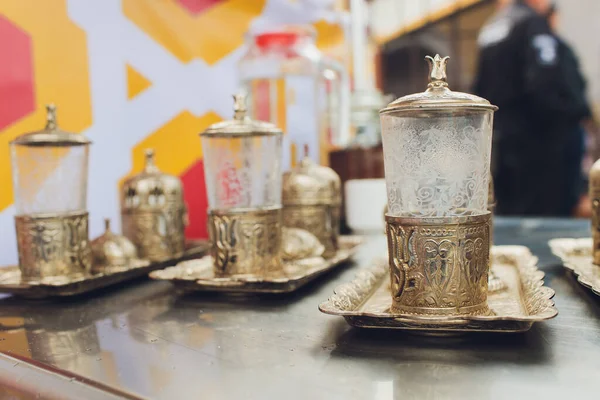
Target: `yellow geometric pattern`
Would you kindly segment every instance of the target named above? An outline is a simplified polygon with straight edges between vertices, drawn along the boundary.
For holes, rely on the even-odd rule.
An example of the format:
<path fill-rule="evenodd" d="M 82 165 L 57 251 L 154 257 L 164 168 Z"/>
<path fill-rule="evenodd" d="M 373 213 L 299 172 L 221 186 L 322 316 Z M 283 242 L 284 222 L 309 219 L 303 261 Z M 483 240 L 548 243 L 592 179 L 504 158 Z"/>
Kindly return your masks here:
<path fill-rule="evenodd" d="M 144 165 L 144 150 L 148 148 L 156 149 L 156 164 L 163 172 L 178 176 L 182 174 L 198 160 L 202 158 L 202 150 L 200 144 L 199 133 L 210 125 L 222 120 L 216 113 L 210 112 L 198 118 L 186 110 L 137 144 L 132 150 L 133 165 L 129 175 L 140 172 Z"/>
<path fill-rule="evenodd" d="M 0 212 L 13 202 L 13 194 L 8 143 L 18 135 L 43 128 L 45 123 L 45 103 L 55 103 L 58 108 L 58 121 L 63 129 L 74 132 L 81 132 L 91 124 L 92 120 L 86 39 L 85 33 L 67 17 L 66 0 L 0 0 L 0 14 L 22 29 L 30 36 L 32 45 L 36 110 L 3 130 L 0 136 L 0 180 L 3 184 L 0 194 Z"/>
<path fill-rule="evenodd" d="M 152 82 L 145 77 L 131 66 L 128 64 L 126 65 L 127 83 L 128 99 L 131 100 L 132 99 L 152 85 Z"/>
<path fill-rule="evenodd" d="M 197 15 L 193 15 L 187 11 L 180 5 L 173 1 L 161 0 L 123 0 L 123 6 L 124 14 L 156 41 L 166 48 L 181 61 L 186 63 L 194 59 L 202 59 L 210 66 L 243 44 L 244 34 L 248 30 L 251 20 L 260 14 L 267 0 L 226 0 L 211 7 Z"/>
<path fill-rule="evenodd" d="M 316 41 L 317 47 L 324 50 L 328 50 L 344 42 L 344 33 L 341 25 L 337 24 L 333 24 L 328 22 L 324 20 L 320 20 L 312 24 L 316 31 Z"/>

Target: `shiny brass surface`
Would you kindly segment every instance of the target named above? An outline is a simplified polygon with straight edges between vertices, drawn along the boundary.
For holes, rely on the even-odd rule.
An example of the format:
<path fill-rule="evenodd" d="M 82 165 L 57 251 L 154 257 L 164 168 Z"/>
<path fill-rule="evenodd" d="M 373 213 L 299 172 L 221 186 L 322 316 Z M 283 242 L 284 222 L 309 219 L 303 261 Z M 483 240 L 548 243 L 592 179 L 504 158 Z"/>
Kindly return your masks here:
<path fill-rule="evenodd" d="M 47 111 L 46 125 L 44 129 L 40 131 L 24 134 L 19 136 L 10 143 L 12 144 L 26 146 L 50 146 L 54 147 L 88 145 L 92 143 L 83 134 L 77 134 L 63 131 L 58 128 L 56 117 L 56 107 L 53 103 L 45 106 Z"/>
<path fill-rule="evenodd" d="M 315 235 L 325 247 L 324 257 L 332 256 L 337 250 L 340 227 L 341 207 L 341 181 L 337 173 L 328 167 L 320 166 L 305 157 L 296 168 L 283 174 L 282 183 L 283 226 L 304 229 Z"/>
<path fill-rule="evenodd" d="M 446 67 L 449 57 L 441 57 L 437 55 L 434 57 L 427 56 L 426 59 L 429 63 L 430 71 L 428 88 L 425 92 L 407 95 L 396 100 L 380 111 L 380 113 L 390 113 L 399 114 L 412 113 L 416 114 L 433 111 L 453 111 L 455 114 L 462 113 L 478 112 L 499 109 L 491 104 L 487 100 L 477 96 L 465 93 L 451 91 L 448 87 L 446 76 Z"/>
<path fill-rule="evenodd" d="M 66 214 L 20 215 L 15 217 L 16 232 L 21 279 L 25 282 L 47 282 L 51 283 L 56 280 L 62 281 L 66 277 L 79 277 L 91 270 L 91 254 L 88 239 L 88 213 L 83 211 Z"/>
<path fill-rule="evenodd" d="M 503 291 L 491 293 L 488 300 L 490 312 L 484 315 L 456 316 L 457 315 L 434 316 L 416 315 L 394 310 L 391 299 L 392 290 L 388 276 L 387 263 L 381 259 L 374 262 L 373 266 L 360 272 L 353 281 L 336 288 L 333 296 L 318 307 L 322 312 L 333 315 L 344 316 L 350 325 L 371 328 L 388 328 L 427 333 L 490 332 L 521 332 L 529 330 L 533 323 L 553 318 L 558 312 L 553 302 L 554 290 L 543 286 L 544 273 L 537 269 L 537 260 L 525 246 L 495 246 L 492 250 L 492 268 L 496 274 L 506 282 L 507 288 Z"/>
<path fill-rule="evenodd" d="M 173 267 L 158 271 L 154 271 L 149 275 L 152 279 L 170 281 L 178 287 L 194 291 L 199 291 L 241 293 L 287 293 L 292 292 L 323 274 L 348 260 L 356 251 L 358 246 L 362 243 L 362 238 L 355 236 L 341 236 L 340 241 L 340 248 L 333 257 L 325 259 L 321 257 L 313 257 L 300 260 L 284 262 L 281 269 L 264 276 L 231 276 L 227 277 L 217 276 L 212 268 L 214 260 L 210 257 L 182 262 Z"/>
<path fill-rule="evenodd" d="M 282 216 L 280 207 L 259 209 L 241 209 L 220 211 L 211 209 L 208 214 L 208 227 L 211 244 L 211 254 L 214 260 L 214 270 L 216 276 L 227 276 L 248 275 L 263 276 L 280 271 L 282 267 L 281 252 L 282 230 Z"/>
<path fill-rule="evenodd" d="M 253 120 L 247 115 L 246 98 L 245 94 L 238 94 L 233 96 L 234 100 L 234 119 L 220 122 L 211 125 L 199 135 L 207 137 L 222 137 L 259 136 L 282 135 L 283 133 L 280 129 L 273 124 L 261 121 Z"/>
<path fill-rule="evenodd" d="M 298 166 L 292 170 L 284 173 L 282 179 L 282 202 L 284 206 L 293 205 L 339 205 L 341 202 L 341 181 L 338 175 L 330 168 L 318 165 L 306 157 L 300 161 Z"/>
<path fill-rule="evenodd" d="M 409 218 L 386 216 L 389 262 L 392 286 L 393 307 L 395 312 L 417 315 L 437 315 L 460 316 L 485 315 L 489 313 L 487 302 L 489 258 L 490 213 L 480 215 L 443 218 Z"/>
<path fill-rule="evenodd" d="M 115 271 L 122 269 L 127 269 L 138 260 L 137 251 L 134 244 L 124 236 L 115 234 L 110 228 L 110 220 L 105 218 L 105 232 L 100 236 L 90 242 L 93 259 L 92 273 L 102 272 Z"/>
<path fill-rule="evenodd" d="M 594 239 L 590 238 L 579 238 L 575 239 L 569 238 L 557 238 L 549 241 L 549 245 L 553 253 L 561 259 L 565 268 L 572 271 L 577 277 L 578 282 L 589 289 L 595 294 L 600 296 L 600 265 L 597 265 L 594 259 L 596 252 L 596 247 L 592 248 Z"/>
<path fill-rule="evenodd" d="M 593 165 L 589 173 L 589 197 L 592 204 L 592 222 L 591 227 L 593 243 L 593 263 L 600 265 L 600 160 L 597 160 Z"/>
<path fill-rule="evenodd" d="M 134 260 L 125 268 L 112 269 L 97 273 L 87 272 L 81 274 L 68 276 L 57 276 L 47 279 L 35 281 L 23 281 L 21 272 L 17 266 L 8 266 L 0 267 L 0 293 L 11 293 L 26 298 L 33 298 L 37 299 L 53 297 L 66 297 L 91 292 L 112 285 L 143 276 L 154 270 L 163 268 L 183 260 L 203 256 L 210 247 L 206 241 L 191 241 L 186 244 L 186 249 L 183 255 L 179 257 L 159 262 L 152 262 L 138 259 Z"/>
<path fill-rule="evenodd" d="M 281 255 L 283 261 L 291 261 L 314 257 L 319 257 L 323 255 L 324 251 L 324 247 L 320 242 L 316 236 L 305 230 L 296 228 L 290 228 L 282 227 L 282 240 Z"/>
<path fill-rule="evenodd" d="M 183 196 L 183 188 L 181 180 L 177 177 L 160 172 L 154 162 L 154 151 L 149 148 L 146 152 L 146 162 L 144 170 L 140 173 L 126 180 L 123 185 L 121 193 L 121 213 L 123 234 L 135 244 L 139 257 L 153 261 L 162 261 L 183 255 L 185 243 L 184 230 L 188 222 L 187 211 Z"/>

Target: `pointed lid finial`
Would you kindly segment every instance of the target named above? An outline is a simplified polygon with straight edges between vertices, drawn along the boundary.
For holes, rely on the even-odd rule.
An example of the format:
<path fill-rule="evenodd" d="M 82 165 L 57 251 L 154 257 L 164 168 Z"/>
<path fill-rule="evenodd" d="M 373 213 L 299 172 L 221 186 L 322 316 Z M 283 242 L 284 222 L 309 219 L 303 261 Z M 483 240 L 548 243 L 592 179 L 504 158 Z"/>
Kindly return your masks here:
<path fill-rule="evenodd" d="M 45 106 L 46 111 L 45 116 L 46 121 L 44 129 L 24 134 L 19 136 L 9 143 L 19 145 L 41 147 L 47 146 L 52 147 L 75 146 L 92 144 L 83 134 L 77 134 L 64 131 L 58 127 L 56 113 L 57 108 L 54 103 L 50 103 Z"/>
<path fill-rule="evenodd" d="M 478 96 L 466 93 L 451 91 L 448 86 L 446 68 L 449 57 L 442 57 L 437 53 L 435 57 L 427 56 L 425 58 L 429 64 L 429 81 L 427 90 L 423 92 L 411 94 L 399 98 L 387 105 L 384 109 L 380 110 L 380 114 L 391 113 L 399 114 L 412 113 L 420 117 L 428 117 L 433 113 L 442 112 L 444 113 L 450 110 L 460 110 L 464 113 L 477 113 L 490 110 L 494 111 L 498 109 L 487 100 Z"/>
<path fill-rule="evenodd" d="M 246 94 L 242 92 L 241 92 L 234 95 L 233 94 L 234 102 L 234 119 L 237 120 L 242 120 L 246 118 L 247 109 L 246 104 Z"/>
<path fill-rule="evenodd" d="M 229 137 L 231 138 L 240 137 L 274 135 L 282 135 L 282 131 L 273 124 L 268 122 L 253 120 L 248 114 L 248 109 L 246 105 L 246 93 L 242 92 L 233 95 L 234 103 L 234 116 L 232 120 L 221 121 L 211 125 L 202 132 L 199 136 L 206 137 Z"/>
<path fill-rule="evenodd" d="M 105 229 L 105 233 L 109 233 L 111 231 L 110 226 L 110 218 L 104 218 Z"/>
<path fill-rule="evenodd" d="M 154 149 L 150 148 L 146 148 L 148 149 L 145 149 L 145 166 L 144 168 L 145 172 L 157 172 L 158 168 L 155 163 L 155 154 Z"/>
<path fill-rule="evenodd" d="M 47 113 L 46 116 L 46 130 L 50 131 L 54 131 L 57 129 L 56 112 L 56 107 L 55 105 L 51 103 L 46 105 L 46 109 Z"/>
<path fill-rule="evenodd" d="M 304 144 L 303 149 L 303 157 L 300 161 L 299 165 L 301 168 L 306 167 L 312 166 L 314 164 L 313 163 L 309 156 L 309 146 L 308 144 Z"/>
<path fill-rule="evenodd" d="M 435 57 L 427 56 L 425 58 L 429 63 L 429 88 L 440 87 L 447 87 L 447 76 L 446 69 L 447 63 L 450 58 L 451 57 L 447 56 L 442 58 L 439 54 L 436 54 Z"/>

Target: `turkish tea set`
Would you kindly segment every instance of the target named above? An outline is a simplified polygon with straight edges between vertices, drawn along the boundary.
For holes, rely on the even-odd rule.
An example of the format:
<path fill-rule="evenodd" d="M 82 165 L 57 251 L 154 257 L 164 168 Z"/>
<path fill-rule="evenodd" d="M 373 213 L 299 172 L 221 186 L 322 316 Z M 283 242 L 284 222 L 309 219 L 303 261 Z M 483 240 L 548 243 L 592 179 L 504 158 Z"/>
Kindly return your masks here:
<path fill-rule="evenodd" d="M 198 242 L 186 243 L 184 233 L 188 220 L 181 179 L 161 172 L 155 164 L 153 150 L 147 149 L 144 171 L 129 178 L 122 184 L 120 202 L 123 235 L 114 234 L 107 219 L 105 233 L 92 241 L 88 241 L 88 214 L 86 206 L 88 152 L 91 143 L 85 136 L 60 130 L 56 123 L 56 108 L 47 106 L 47 123 L 44 130 L 23 135 L 10 142 L 17 213 L 15 219 L 19 260 L 19 265 L 2 268 L 0 272 L 0 291 L 35 298 L 76 295 L 128 280 L 168 266 L 174 266 L 151 276 L 195 289 L 240 292 L 290 292 L 349 259 L 361 241 L 359 237 L 339 236 L 341 197 L 341 182 L 334 170 L 314 164 L 307 157 L 292 171 L 281 175 L 282 131 L 270 123 L 251 120 L 246 114 L 245 95 L 236 95 L 234 120 L 214 124 L 201 134 L 205 155 L 206 182 L 210 208 L 208 214 L 210 243 Z M 211 256 L 198 259 L 210 249 Z"/>
<path fill-rule="evenodd" d="M 106 232 L 92 241 L 88 240 L 87 175 L 90 142 L 85 136 L 64 131 L 57 126 L 56 107 L 50 104 L 47 108 L 47 120 L 44 130 L 21 135 L 10 143 L 16 212 L 15 220 L 19 265 L 0 268 L 0 291 L 18 294 L 27 297 L 68 296 L 87 292 L 144 275 L 153 270 L 165 267 L 180 260 L 204 254 L 208 247 L 206 242 L 185 242 L 184 229 L 187 222 L 187 212 L 184 204 L 182 184 L 177 177 L 161 173 L 153 163 L 153 151 L 147 150 L 145 171 L 126 180 L 122 186 L 121 213 L 124 236 L 111 232 L 109 220 L 105 221 Z"/>
<path fill-rule="evenodd" d="M 391 328 L 443 335 L 464 332 L 519 332 L 528 330 L 534 322 L 545 320 L 558 315 L 553 301 L 554 291 L 543 286 L 543 273 L 536 268 L 537 260 L 525 246 L 492 246 L 490 208 L 494 209 L 491 194 L 490 163 L 493 113 L 497 108 L 484 99 L 473 95 L 451 91 L 448 87 L 446 72 L 447 57 L 427 57 L 431 69 L 427 91 L 399 98 L 380 111 L 388 205 L 385 215 L 388 250 L 388 260 L 375 260 L 372 267 L 361 271 L 353 281 L 337 288 L 333 296 L 319 306 L 321 312 L 342 316 L 353 326 L 373 328 Z"/>
<path fill-rule="evenodd" d="M 149 277 L 159 280 L 167 280 L 181 288 L 200 291 L 218 291 L 244 293 L 284 293 L 291 292 L 347 260 L 353 255 L 362 240 L 356 236 L 339 236 L 341 197 L 341 180 L 332 169 L 315 164 L 306 157 L 291 171 L 281 174 L 282 138 L 283 132 L 272 124 L 248 118 L 244 95 L 235 95 L 233 120 L 216 123 L 201 133 L 209 205 L 208 224 L 211 247 L 210 256 L 182 262 L 172 267 L 151 273 Z"/>
<path fill-rule="evenodd" d="M 159 172 L 151 151 L 147 151 L 145 171 L 125 181 L 121 193 L 122 236 L 112 232 L 107 220 L 105 234 L 89 243 L 86 205 L 88 141 L 84 136 L 60 131 L 56 126 L 54 108 L 49 108 L 46 130 L 21 136 L 11 143 L 17 212 L 15 216 L 20 266 L 4 269 L 0 278 L 0 290 L 32 296 L 67 295 L 87 291 L 81 287 L 98 287 L 103 278 L 109 284 L 131 278 L 131 271 L 149 272 L 152 279 L 165 280 L 187 290 L 250 293 L 288 293 L 298 288 L 351 258 L 361 241 L 360 237 L 340 236 L 341 179 L 332 169 L 315 164 L 307 157 L 289 172 L 281 174 L 282 131 L 271 123 L 253 120 L 248 116 L 244 95 L 235 95 L 233 119 L 213 124 L 201 133 L 208 200 L 209 255 L 181 260 L 186 255 L 184 233 L 187 216 L 180 179 Z M 449 90 L 446 76 L 447 57 L 428 57 L 430 71 L 427 91 L 399 98 L 380 111 L 388 204 L 385 214 L 388 254 L 360 272 L 355 280 L 336 289 L 334 295 L 318 307 L 322 312 L 345 317 L 352 326 L 401 329 L 436 334 L 473 331 L 516 332 L 528 330 L 533 323 L 557 316 L 552 290 L 543 286 L 543 273 L 537 269 L 537 258 L 524 246 L 492 246 L 493 187 L 489 173 L 494 106 L 481 97 Z M 593 238 L 600 249 L 600 229 Z"/>

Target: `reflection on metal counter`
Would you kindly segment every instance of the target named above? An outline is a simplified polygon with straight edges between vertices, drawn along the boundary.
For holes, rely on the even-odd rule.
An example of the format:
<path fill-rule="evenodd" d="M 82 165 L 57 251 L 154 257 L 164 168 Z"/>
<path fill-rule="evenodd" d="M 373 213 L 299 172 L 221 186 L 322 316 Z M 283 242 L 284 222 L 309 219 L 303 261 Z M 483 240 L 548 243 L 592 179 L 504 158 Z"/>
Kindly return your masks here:
<path fill-rule="evenodd" d="M 596 389 L 597 361 L 600 357 L 600 339 L 596 317 L 600 309 L 599 300 L 560 267 L 547 246 L 547 239 L 569 236 L 589 237 L 589 221 L 579 220 L 510 219 L 498 217 L 496 223 L 496 245 L 524 244 L 539 258 L 538 267 L 545 275 L 545 283 L 557 291 L 556 307 L 565 311 L 563 317 L 536 324 L 527 333 L 512 335 L 475 335 L 441 339 L 381 330 L 363 330 L 350 327 L 344 320 L 320 314 L 316 307 L 342 283 L 352 281 L 359 268 L 337 269 L 329 274 L 330 279 L 317 281 L 287 296 L 180 294 L 165 282 L 149 281 L 107 292 L 100 296 L 85 296 L 78 302 L 38 302 L 25 307 L 17 298 L 0 297 L 0 351 L 60 368 L 78 368 L 67 371 L 143 398 L 172 399 L 214 398 L 219 399 L 247 398 L 249 393 L 265 399 L 346 398 L 373 398 L 377 392 L 403 398 L 410 394 L 417 398 L 440 392 L 486 399 L 492 393 L 499 398 L 506 398 L 535 389 L 536 396 L 544 398 L 585 398 Z M 78 351 L 67 355 L 63 364 L 57 355 L 31 351 L 42 337 L 26 330 L 56 332 L 75 331 L 68 338 L 82 342 L 72 345 L 73 349 L 95 348 L 93 355 Z M 386 239 L 380 234 L 370 237 L 357 251 L 355 264 L 366 265 L 374 258 L 386 255 Z M 26 385 L 19 377 L 19 368 L 10 366 L 1 372 L 3 378 L 17 385 Z M 60 386 L 67 396 L 74 384 Z M 547 379 L 557 375 L 562 379 Z"/>

